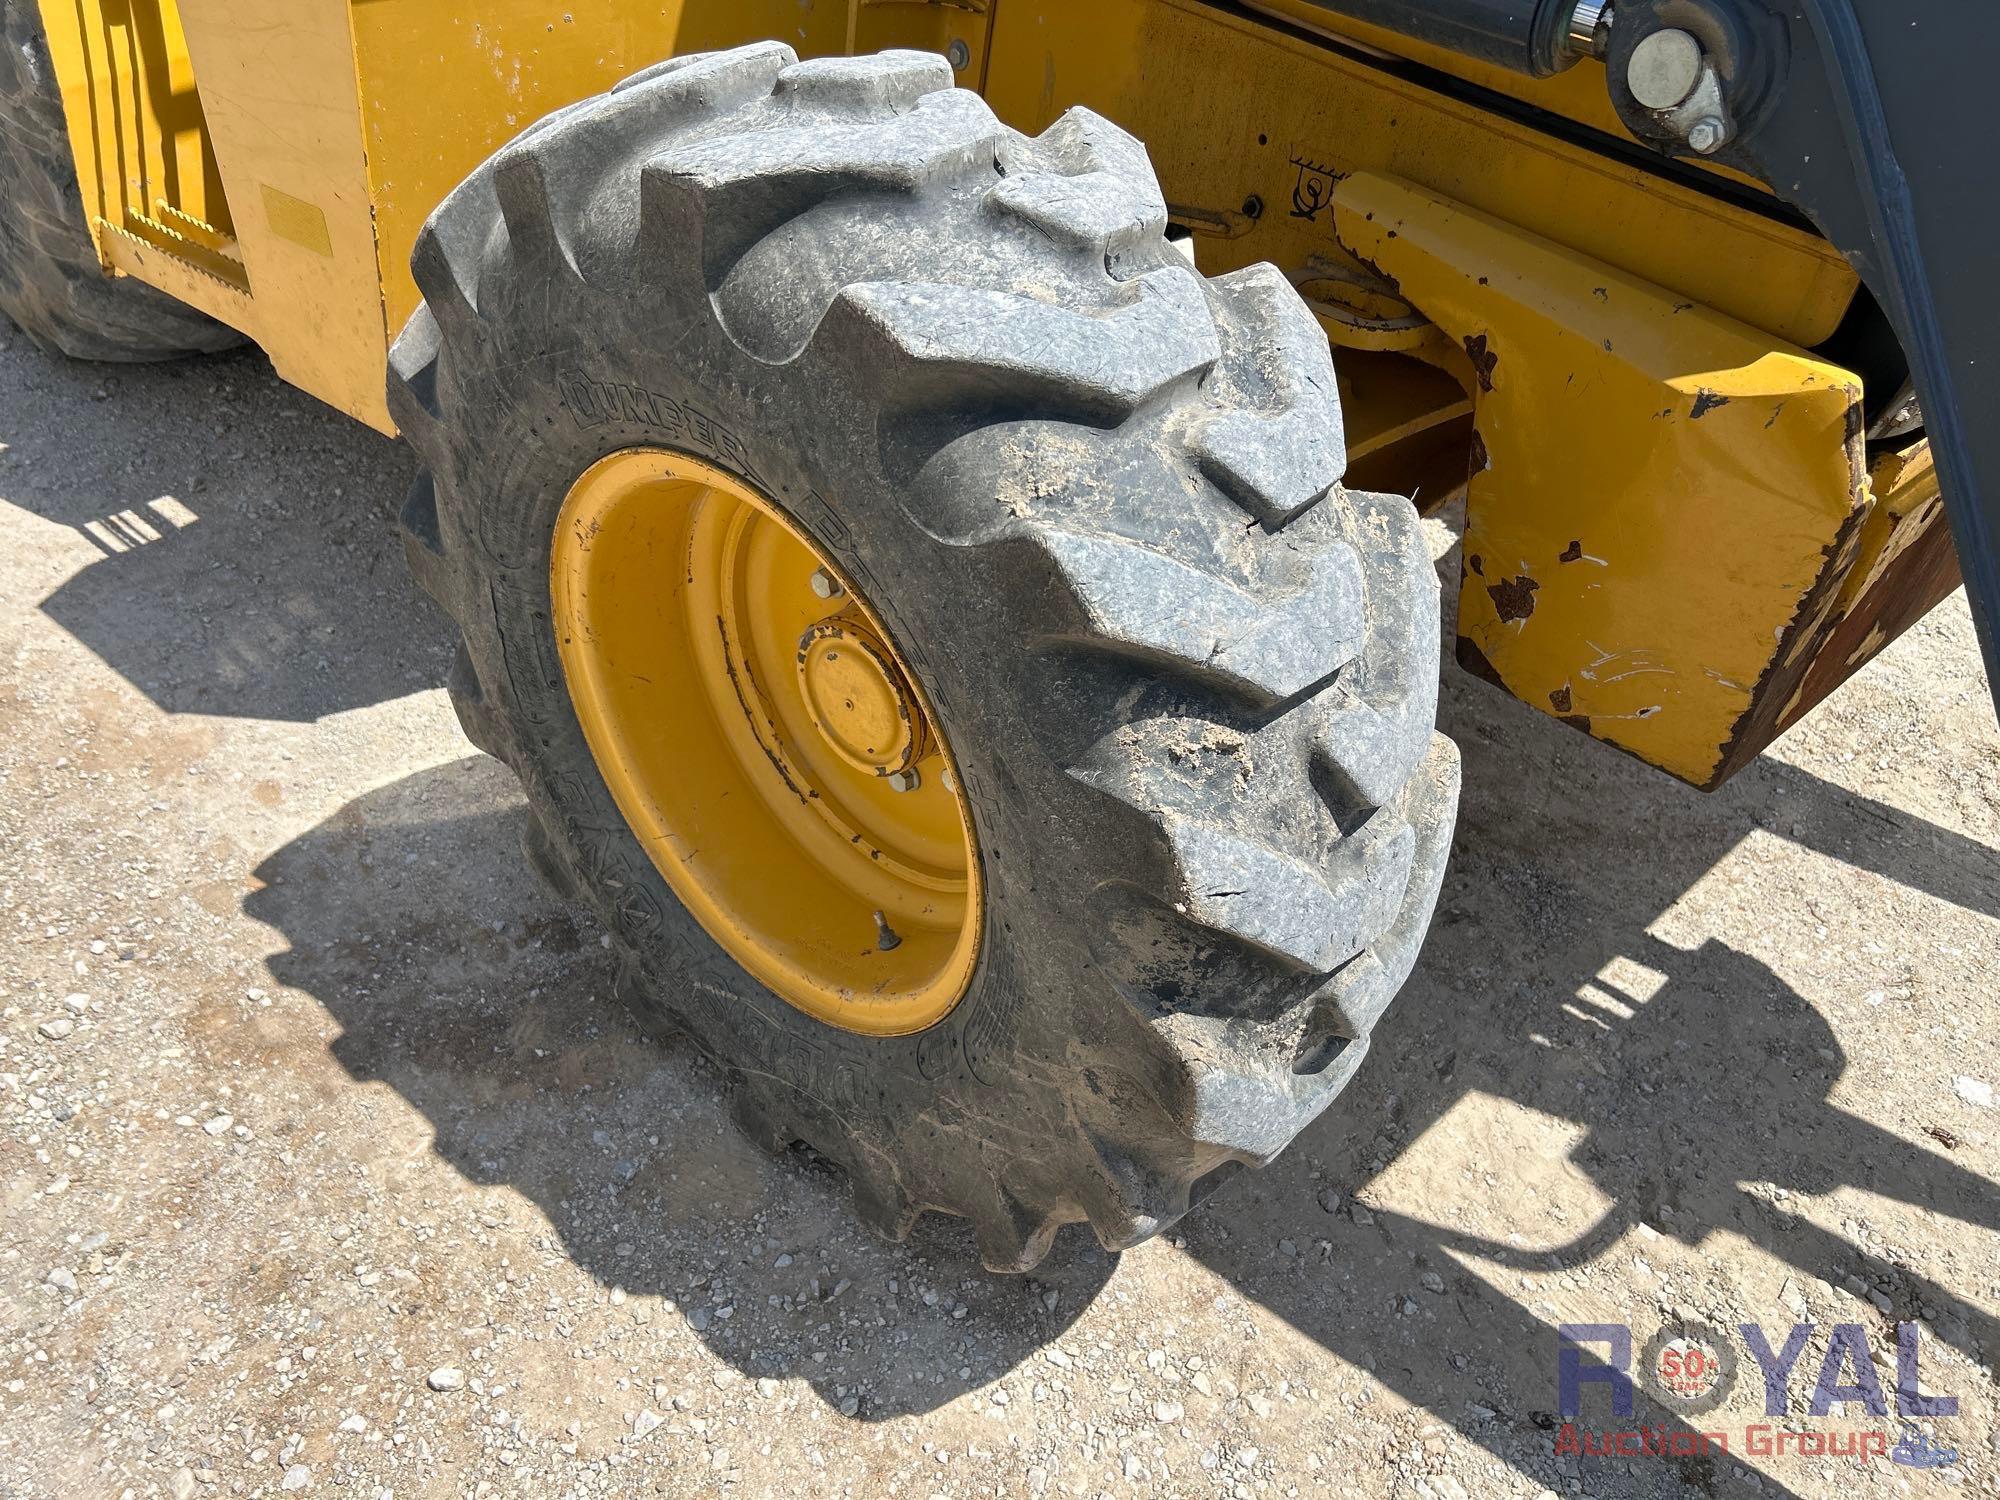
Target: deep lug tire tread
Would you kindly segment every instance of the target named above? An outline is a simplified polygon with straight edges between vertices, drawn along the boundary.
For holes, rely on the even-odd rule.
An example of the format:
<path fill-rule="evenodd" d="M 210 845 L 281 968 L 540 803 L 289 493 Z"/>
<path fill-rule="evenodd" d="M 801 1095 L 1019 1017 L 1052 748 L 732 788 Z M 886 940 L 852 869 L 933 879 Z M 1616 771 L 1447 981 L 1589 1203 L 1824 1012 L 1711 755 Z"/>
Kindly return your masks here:
<path fill-rule="evenodd" d="M 564 810 L 581 770 L 543 762 L 547 712 L 513 687 L 534 644 L 499 631 L 491 574 L 532 564 L 487 516 L 479 450 L 452 430 L 473 408 L 510 399 L 519 373 L 496 353 L 547 286 L 675 338 L 718 337 L 741 369 L 802 372 L 873 402 L 869 442 L 911 535 L 979 585 L 985 650 L 1012 652 L 991 711 L 1023 718 L 1037 765 L 1015 763 L 1078 830 L 1057 855 L 1079 883 L 1044 898 L 1020 894 L 1012 869 L 994 875 L 994 900 L 1086 907 L 1090 935 L 1072 974 L 1073 1040 L 965 1039 L 928 1099 L 899 1103 L 865 1079 L 841 1096 L 752 1063 L 690 1025 L 734 1082 L 733 1107 L 750 1135 L 776 1150 L 801 1141 L 847 1170 L 862 1217 L 898 1239 L 925 1208 L 971 1219 L 984 1263 L 1008 1271 L 1032 1267 L 1061 1223 L 1086 1219 L 1106 1246 L 1132 1245 L 1175 1219 L 1238 1165 L 1266 1162 L 1325 1106 L 1358 1065 L 1374 1022 L 1413 962 L 1441 880 L 1457 793 L 1456 751 L 1434 733 L 1438 587 L 1407 501 L 1343 491 L 1338 407 L 1326 341 L 1282 277 L 1266 266 L 1205 282 L 1164 238 L 1165 206 L 1141 146 L 1102 118 L 1075 109 L 1033 141 L 1006 129 L 923 54 L 799 62 L 770 45 L 664 63 L 536 125 L 446 199 L 419 241 L 412 264 L 427 301 L 391 357 L 391 405 L 428 466 L 404 516 L 413 564 L 466 634 L 451 694 L 470 737 L 520 772 L 536 811 L 530 850 L 552 885 L 596 901 L 655 1008 L 675 1004 L 634 943 L 661 920 L 640 856 Z M 1066 1121 L 1059 1138 L 1020 1139 L 992 1101 L 1020 1089 L 1024 1119 Z M 511 436 L 526 451 L 552 439 L 531 421 Z"/>

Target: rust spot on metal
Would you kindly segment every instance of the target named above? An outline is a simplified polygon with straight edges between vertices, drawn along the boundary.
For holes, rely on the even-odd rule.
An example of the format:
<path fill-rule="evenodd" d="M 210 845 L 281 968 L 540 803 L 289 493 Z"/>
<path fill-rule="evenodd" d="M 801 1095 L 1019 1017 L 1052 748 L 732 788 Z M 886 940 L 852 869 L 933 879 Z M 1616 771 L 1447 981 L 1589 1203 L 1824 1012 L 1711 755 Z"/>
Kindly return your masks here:
<path fill-rule="evenodd" d="M 1483 557 L 1478 554 L 1469 554 L 1467 561 L 1467 565 L 1474 574 L 1483 577 Z"/>
<path fill-rule="evenodd" d="M 1569 715 L 1573 708 L 1573 699 L 1570 685 L 1566 683 L 1548 695 L 1552 707 L 1558 715 Z"/>
<path fill-rule="evenodd" d="M 1489 393 L 1494 389 L 1492 375 L 1497 363 L 1497 354 L 1489 349 L 1487 336 L 1483 334 L 1473 334 L 1464 336 L 1463 345 L 1471 361 L 1481 390 Z"/>
<path fill-rule="evenodd" d="M 1586 715 L 1569 714 L 1559 716 L 1561 722 L 1572 728 L 1587 734 L 1593 733 L 1591 719 Z"/>
<path fill-rule="evenodd" d="M 1581 560 L 1583 553 L 1580 539 L 1573 539 L 1566 549 L 1559 556 L 1559 562 L 1566 564 Z"/>
<path fill-rule="evenodd" d="M 1476 426 L 1471 437 L 1468 475 L 1476 475 L 1488 469 L 1491 464 L 1489 452 Z"/>
<path fill-rule="evenodd" d="M 1527 619 L 1534 613 L 1535 605 L 1532 595 L 1541 587 L 1536 580 L 1525 575 L 1518 575 L 1489 586 L 1487 591 L 1493 600 L 1501 622 L 1508 623 Z"/>
<path fill-rule="evenodd" d="M 1953 541 L 1940 509 L 1914 511 L 1896 528 L 1894 553 L 1841 613 L 1822 617 L 1816 605 L 1820 587 L 1843 587 L 1851 564 L 1841 538 L 1826 550 L 1828 581 L 1823 581 L 1800 607 L 1796 620 L 1820 620 L 1816 637 L 1782 673 L 1777 659 L 1757 686 L 1750 710 L 1738 726 L 1715 784 L 1746 763 L 1958 587 L 1962 579 Z M 1845 538 L 1858 528 L 1859 510 L 1841 534 Z"/>
<path fill-rule="evenodd" d="M 1608 289 L 1604 287 L 1597 287 L 1593 289 L 1593 295 L 1597 297 L 1600 301 L 1608 302 Z"/>
<path fill-rule="evenodd" d="M 1722 406 L 1729 404 L 1730 398 L 1707 388 L 1702 388 L 1697 391 L 1691 414 L 1692 420 L 1700 420 L 1713 410 Z"/>
<path fill-rule="evenodd" d="M 1865 512 L 1858 507 L 1849 514 L 1822 553 L 1822 570 L 1793 613 L 1792 628 L 1816 621 L 1821 634 L 1814 648 L 1774 652 L 1753 691 L 1750 706 L 1732 728 L 1713 773 L 1700 789 L 1713 792 L 1760 753 L 1779 733 L 1849 674 L 1842 670 L 1809 694 L 1807 680 L 1827 643 L 1826 634 L 1833 623 L 1826 618 L 1826 600 L 1841 587 Z M 1925 602 L 1911 617 L 1913 621 L 1931 606 Z M 1851 613 L 1842 624 L 1857 624 L 1857 616 Z M 1956 555 L 1949 554 L 1955 572 Z"/>

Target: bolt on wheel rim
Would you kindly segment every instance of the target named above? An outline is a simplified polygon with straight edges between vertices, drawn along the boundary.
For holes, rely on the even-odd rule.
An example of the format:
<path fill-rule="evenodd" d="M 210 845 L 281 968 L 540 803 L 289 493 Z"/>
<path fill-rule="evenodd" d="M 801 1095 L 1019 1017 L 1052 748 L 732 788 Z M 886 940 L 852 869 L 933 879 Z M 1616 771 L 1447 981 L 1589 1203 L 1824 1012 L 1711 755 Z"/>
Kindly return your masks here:
<path fill-rule="evenodd" d="M 850 578 L 771 503 L 741 480 L 700 461 L 662 450 L 634 448 L 598 461 L 572 485 L 559 515 L 550 558 L 553 623 L 571 701 L 601 774 L 654 864 L 701 926 L 750 973 L 798 1009 L 843 1029 L 885 1037 L 922 1030 L 952 1010 L 972 978 L 981 936 L 980 878 L 969 812 L 923 688 Z"/>

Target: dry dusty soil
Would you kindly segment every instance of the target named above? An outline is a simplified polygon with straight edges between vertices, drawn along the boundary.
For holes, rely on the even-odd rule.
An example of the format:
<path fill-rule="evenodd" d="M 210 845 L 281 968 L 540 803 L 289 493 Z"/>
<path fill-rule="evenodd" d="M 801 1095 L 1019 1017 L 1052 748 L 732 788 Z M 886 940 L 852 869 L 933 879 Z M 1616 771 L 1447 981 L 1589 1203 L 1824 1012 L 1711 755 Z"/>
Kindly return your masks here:
<path fill-rule="evenodd" d="M 2000 1354 L 2000 744 L 1963 598 L 1948 602 L 1727 790 L 1704 798 L 1451 672 L 1443 718 L 1465 751 L 1465 813 L 1435 935 L 1356 1085 L 1269 1170 L 1240 1179 L 1166 1238 L 1113 1257 L 1072 1228 L 1032 1278 L 984 1275 L 960 1226 L 930 1218 L 900 1247 L 857 1229 L 837 1177 L 807 1160 L 765 1158 L 728 1126 L 715 1075 L 685 1044 L 644 1038 L 607 999 L 613 971 L 597 928 L 538 889 L 517 852 L 523 804 L 507 776 L 464 744 L 442 694 L 447 631 L 408 585 L 389 521 L 412 470 L 405 452 L 281 386 L 256 354 L 130 371 L 53 362 L 0 330 L 0 1496 L 891 1495 L 1555 1496 L 2000 1494 L 1993 1367 Z M 1778 1427 L 1809 1434 L 1918 1430 L 1941 1467 L 1744 1451 L 1766 1396 L 1748 1360 L 1700 1428 L 1736 1434 L 1729 1454 L 1581 1458 L 1558 1451 L 1557 1325 L 1624 1323 L 1641 1343 L 1670 1319 L 1810 1331 Z M 1957 1397 L 1956 1416 L 1872 1418 L 1859 1396 L 1815 1418 L 1807 1398 L 1828 1348 L 1844 1339 L 1837 1383 L 1866 1387 L 1849 1344 L 1862 1340 L 1893 1387 L 1897 1322 L 1915 1323 L 1924 1392 Z M 1592 1386 L 1586 1427 L 1683 1424 L 1647 1393 L 1622 1424 Z"/>

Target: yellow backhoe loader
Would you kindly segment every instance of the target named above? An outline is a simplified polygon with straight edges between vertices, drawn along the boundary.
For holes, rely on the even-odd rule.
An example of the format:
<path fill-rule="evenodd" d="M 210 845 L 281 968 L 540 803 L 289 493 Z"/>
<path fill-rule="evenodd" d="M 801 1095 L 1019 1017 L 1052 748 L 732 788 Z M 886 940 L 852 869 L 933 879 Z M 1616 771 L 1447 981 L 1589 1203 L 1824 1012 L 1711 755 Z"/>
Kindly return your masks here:
<path fill-rule="evenodd" d="M 527 856 L 563 896 L 596 909 L 621 955 L 621 992 L 692 1034 L 726 1071 L 743 1125 L 773 1149 L 803 1143 L 846 1168 L 862 1215 L 897 1237 L 927 1208 L 969 1219 L 990 1268 L 1029 1268 L 1070 1221 L 1119 1248 L 1159 1231 L 1232 1174 L 1277 1154 L 1349 1079 L 1420 948 L 1444 871 L 1459 790 L 1456 751 L 1435 732 L 1440 607 L 1421 514 L 1464 500 L 1456 659 L 1506 692 L 1692 784 L 1717 786 L 1965 577 L 1992 650 L 1998 444 L 1970 421 L 1992 397 L 1991 185 L 1976 142 L 2000 11 L 1960 2 L 1858 7 L 1849 0 L 733 0 L 282 0 L 0 0 L 0 309 L 46 349 L 85 359 L 154 359 L 254 341 L 286 380 L 415 448 L 423 470 L 400 515 L 411 566 L 463 637 L 449 687 L 467 736 L 518 772 L 532 810 Z"/>

